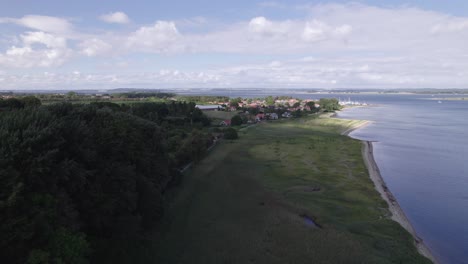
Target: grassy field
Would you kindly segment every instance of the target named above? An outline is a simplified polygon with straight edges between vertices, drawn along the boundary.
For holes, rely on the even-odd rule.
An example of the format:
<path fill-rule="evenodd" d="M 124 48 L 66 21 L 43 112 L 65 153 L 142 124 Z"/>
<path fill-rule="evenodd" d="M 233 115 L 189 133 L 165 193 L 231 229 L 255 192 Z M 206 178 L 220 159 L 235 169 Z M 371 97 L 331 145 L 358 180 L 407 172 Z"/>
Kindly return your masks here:
<path fill-rule="evenodd" d="M 233 111 L 235 112 L 217 111 L 204 111 L 203 113 L 209 117 L 210 118 L 214 120 L 213 124 L 217 124 L 222 121 L 225 120 L 229 120 L 239 112 Z"/>
<path fill-rule="evenodd" d="M 417 253 L 411 236 L 395 222 L 389 220 L 387 206 L 375 190 L 366 170 L 361 154 L 361 142 L 339 134 L 358 123 L 356 121 L 314 117 L 306 119 L 290 120 L 258 125 L 241 132 L 239 141 L 226 141 L 217 147 L 201 162 L 186 174 L 182 186 L 172 195 L 165 216 L 162 221 L 160 231 L 144 242 L 138 251 L 113 254 L 124 263 L 126 257 L 131 256 L 134 263 L 311 263 L 431 263 Z"/>

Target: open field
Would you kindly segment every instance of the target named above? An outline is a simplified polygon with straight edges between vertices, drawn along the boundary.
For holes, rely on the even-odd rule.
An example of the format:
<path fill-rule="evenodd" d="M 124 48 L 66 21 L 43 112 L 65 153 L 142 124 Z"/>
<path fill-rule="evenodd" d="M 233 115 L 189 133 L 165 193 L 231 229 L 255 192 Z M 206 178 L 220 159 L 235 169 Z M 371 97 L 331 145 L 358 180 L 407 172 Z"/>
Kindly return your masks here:
<path fill-rule="evenodd" d="M 134 263 L 380 263 L 431 263 L 417 253 L 411 235 L 398 224 L 390 219 L 387 205 L 374 188 L 362 158 L 360 141 L 341 135 L 345 131 L 361 123 L 357 121 L 315 117 L 306 119 L 290 120 L 258 125 L 240 133 L 240 139 L 232 142 L 227 141 L 218 146 L 202 161 L 186 174 L 182 186 L 173 194 L 159 231 L 141 245 L 140 249 L 133 252 L 115 252 L 113 256 L 124 262 L 130 257 Z"/>
<path fill-rule="evenodd" d="M 239 112 L 235 112 L 217 111 L 203 111 L 204 114 L 208 116 L 208 117 L 217 120 L 215 121 L 220 121 L 229 119 L 229 120 Z"/>

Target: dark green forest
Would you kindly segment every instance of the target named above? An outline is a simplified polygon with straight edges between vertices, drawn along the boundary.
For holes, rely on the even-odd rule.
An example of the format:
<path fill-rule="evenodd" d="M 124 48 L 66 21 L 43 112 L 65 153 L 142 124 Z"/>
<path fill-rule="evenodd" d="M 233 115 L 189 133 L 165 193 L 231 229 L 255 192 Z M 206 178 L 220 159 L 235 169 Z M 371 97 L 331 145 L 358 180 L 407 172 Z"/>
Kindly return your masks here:
<path fill-rule="evenodd" d="M 154 228 L 163 213 L 163 194 L 169 188 L 178 184 L 181 176 L 180 168 L 190 162 L 199 160 L 212 143 L 212 138 L 205 128 L 211 121 L 192 103 L 181 102 L 163 103 L 117 104 L 107 102 L 84 104 L 61 103 L 41 106 L 40 101 L 32 97 L 0 100 L 0 258 L 2 263 L 90 263 L 100 253 L 97 242 L 101 245 L 115 238 L 122 239 L 131 238 Z"/>

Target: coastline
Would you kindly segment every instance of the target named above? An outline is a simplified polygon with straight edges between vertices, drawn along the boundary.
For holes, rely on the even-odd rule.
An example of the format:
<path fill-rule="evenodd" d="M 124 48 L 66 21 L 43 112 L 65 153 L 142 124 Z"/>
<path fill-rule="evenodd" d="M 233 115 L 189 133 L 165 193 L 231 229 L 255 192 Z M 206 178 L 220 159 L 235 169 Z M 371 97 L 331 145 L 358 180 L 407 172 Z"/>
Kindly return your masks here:
<path fill-rule="evenodd" d="M 419 253 L 432 261 L 433 263 L 438 264 L 438 262 L 423 241 L 417 234 L 407 217 L 395 198 L 386 185 L 380 173 L 380 171 L 375 161 L 373 154 L 373 146 L 371 141 L 362 141 L 363 146 L 362 153 L 366 167 L 368 168 L 370 178 L 374 183 L 376 190 L 380 193 L 382 198 L 386 201 L 389 207 L 389 211 L 391 212 L 391 219 L 397 222 L 404 228 L 413 236 L 415 245 Z"/>
<path fill-rule="evenodd" d="M 349 136 L 350 133 L 353 132 L 353 131 L 368 125 L 372 123 L 372 121 L 367 121 L 361 121 L 358 123 L 352 126 L 341 133 L 342 135 Z"/>
<path fill-rule="evenodd" d="M 380 171 L 373 155 L 373 146 L 372 141 L 361 140 L 363 145 L 362 150 L 362 156 L 369 173 L 369 175 L 375 186 L 375 189 L 379 192 L 381 196 L 387 203 L 389 207 L 389 211 L 391 212 L 391 219 L 398 223 L 414 237 L 414 242 L 418 252 L 430 260 L 435 264 L 439 264 L 439 263 L 430 250 L 424 243 L 422 239 L 418 235 L 396 199 L 388 188 L 380 173 Z M 349 136 L 350 133 L 355 130 L 365 126 L 371 123 L 371 121 L 364 121 L 342 132 L 342 135 Z"/>

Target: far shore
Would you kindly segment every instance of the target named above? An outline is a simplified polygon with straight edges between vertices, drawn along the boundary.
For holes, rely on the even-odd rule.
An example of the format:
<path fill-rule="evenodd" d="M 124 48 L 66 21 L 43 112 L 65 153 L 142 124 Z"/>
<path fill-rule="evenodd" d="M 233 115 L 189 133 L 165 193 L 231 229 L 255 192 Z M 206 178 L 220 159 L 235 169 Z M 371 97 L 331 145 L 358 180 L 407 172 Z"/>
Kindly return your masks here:
<path fill-rule="evenodd" d="M 373 154 L 373 146 L 371 141 L 366 141 L 362 140 L 363 147 L 362 150 L 362 154 L 365 164 L 368 169 L 370 177 L 374 184 L 376 189 L 387 203 L 389 207 L 389 211 L 391 212 L 391 219 L 397 222 L 413 236 L 416 248 L 420 254 L 431 260 L 434 264 L 439 264 L 439 263 L 430 250 L 424 243 L 422 239 L 419 237 L 396 199 L 388 188 L 380 173 L 378 166 L 375 161 Z M 353 131 L 372 123 L 371 121 L 364 121 L 342 132 L 342 135 L 348 135 Z"/>
<path fill-rule="evenodd" d="M 467 101 L 468 103 L 468 97 L 445 97 L 441 98 L 427 98 L 427 100 L 434 100 L 438 101 L 436 100 L 445 101 Z"/>

